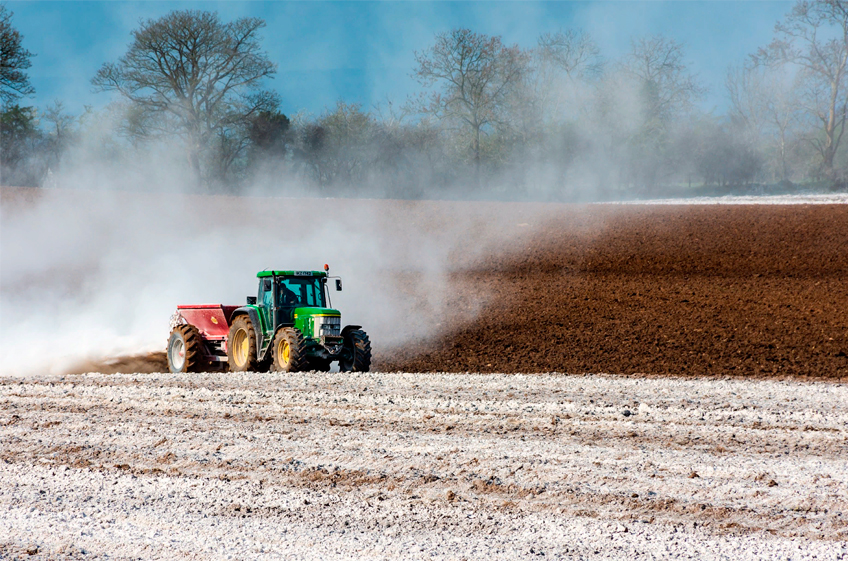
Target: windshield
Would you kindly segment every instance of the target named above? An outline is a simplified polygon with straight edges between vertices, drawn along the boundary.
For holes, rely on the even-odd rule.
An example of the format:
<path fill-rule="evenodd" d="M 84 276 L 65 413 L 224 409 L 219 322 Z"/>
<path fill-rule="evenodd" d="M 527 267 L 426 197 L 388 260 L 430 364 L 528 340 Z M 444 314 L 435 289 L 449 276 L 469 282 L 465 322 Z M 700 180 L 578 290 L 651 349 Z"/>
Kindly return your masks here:
<path fill-rule="evenodd" d="M 279 306 L 296 306 L 319 307 L 326 307 L 322 283 L 320 278 L 308 277 L 286 277 L 279 280 Z"/>

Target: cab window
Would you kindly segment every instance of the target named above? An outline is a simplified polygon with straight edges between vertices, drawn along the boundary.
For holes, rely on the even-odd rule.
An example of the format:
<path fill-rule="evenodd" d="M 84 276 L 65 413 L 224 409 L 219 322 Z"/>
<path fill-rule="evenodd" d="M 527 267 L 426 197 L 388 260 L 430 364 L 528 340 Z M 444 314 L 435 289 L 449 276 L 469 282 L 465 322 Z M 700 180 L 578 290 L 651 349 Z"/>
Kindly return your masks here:
<path fill-rule="evenodd" d="M 266 309 L 270 309 L 272 306 L 273 297 L 272 286 L 272 282 L 270 278 L 265 278 L 260 282 L 258 299 L 258 303 Z"/>
<path fill-rule="evenodd" d="M 290 277 L 281 279 L 279 292 L 280 306 L 296 306 L 325 307 L 321 279 L 312 277 Z"/>

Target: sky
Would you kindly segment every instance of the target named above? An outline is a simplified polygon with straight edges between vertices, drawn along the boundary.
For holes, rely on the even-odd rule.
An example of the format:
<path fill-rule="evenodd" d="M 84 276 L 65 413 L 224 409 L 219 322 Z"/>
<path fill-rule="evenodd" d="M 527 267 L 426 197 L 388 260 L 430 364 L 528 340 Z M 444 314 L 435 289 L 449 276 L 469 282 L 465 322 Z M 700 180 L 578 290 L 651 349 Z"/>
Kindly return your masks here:
<path fill-rule="evenodd" d="M 89 82 L 103 62 L 116 61 L 126 50 L 133 31 L 142 20 L 160 17 L 175 9 L 216 10 L 224 20 L 247 16 L 263 18 L 267 22 L 262 43 L 272 61 L 278 65 L 277 75 L 265 85 L 281 94 L 283 112 L 320 114 L 341 99 L 368 107 L 388 101 L 400 104 L 420 88 L 412 77 L 415 53 L 433 44 L 435 34 L 456 27 L 467 27 L 479 33 L 502 36 L 505 42 L 531 48 L 540 34 L 579 27 L 593 36 L 606 58 L 619 57 L 628 51 L 631 39 L 649 34 L 663 34 L 685 44 L 689 64 L 709 90 L 701 105 L 707 111 L 723 111 L 727 105 L 723 79 L 728 65 L 741 63 L 759 47 L 770 43 L 775 23 L 791 9 L 792 2 L 754 1 L 612 1 L 598 2 L 478 1 L 474 2 L 380 1 L 230 1 L 208 2 L 186 1 L 5 1 L 13 13 L 13 24 L 24 36 L 23 45 L 36 55 L 28 72 L 37 94 L 21 103 L 42 108 L 60 99 L 69 113 L 79 114 L 87 104 L 96 108 L 106 105 L 113 94 L 94 92 Z"/>

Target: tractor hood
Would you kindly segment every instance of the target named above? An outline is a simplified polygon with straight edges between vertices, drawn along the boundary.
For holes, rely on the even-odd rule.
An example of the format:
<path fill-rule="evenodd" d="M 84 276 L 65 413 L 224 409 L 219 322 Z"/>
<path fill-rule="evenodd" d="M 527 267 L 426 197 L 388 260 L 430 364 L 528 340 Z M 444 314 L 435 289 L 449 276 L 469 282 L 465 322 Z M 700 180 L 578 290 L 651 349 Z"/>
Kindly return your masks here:
<path fill-rule="evenodd" d="M 341 312 L 335 309 L 318 307 L 299 307 L 294 309 L 293 314 L 293 318 L 300 319 L 317 316 L 330 316 L 341 317 Z"/>
<path fill-rule="evenodd" d="M 315 307 L 299 307 L 294 309 L 293 314 L 293 320 L 295 328 L 299 330 L 306 339 L 310 339 L 316 341 L 320 340 L 322 344 L 326 343 L 329 337 L 333 339 L 332 344 L 338 346 L 341 344 L 341 315 L 339 311 L 331 308 Z M 335 349 L 332 353 L 336 353 L 339 349 Z"/>

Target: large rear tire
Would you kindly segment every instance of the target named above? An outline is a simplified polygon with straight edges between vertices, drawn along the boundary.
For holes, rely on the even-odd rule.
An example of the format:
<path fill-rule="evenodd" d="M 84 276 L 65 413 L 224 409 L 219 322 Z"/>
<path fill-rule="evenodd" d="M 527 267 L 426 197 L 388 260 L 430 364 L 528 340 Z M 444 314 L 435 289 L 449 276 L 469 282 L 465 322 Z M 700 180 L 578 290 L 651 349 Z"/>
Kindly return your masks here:
<path fill-rule="evenodd" d="M 167 359 L 170 372 L 174 373 L 197 372 L 201 370 L 204 362 L 203 354 L 203 340 L 197 328 L 189 324 L 177 325 L 173 330 L 169 338 L 167 350 Z"/>
<path fill-rule="evenodd" d="M 301 333 L 298 329 L 290 327 L 280 329 L 277 333 L 273 342 L 272 354 L 273 356 L 273 370 L 281 372 L 298 372 L 306 369 L 308 363 L 306 352 L 304 339 Z"/>
<path fill-rule="evenodd" d="M 256 338 L 252 323 L 246 315 L 240 315 L 234 319 L 228 334 L 227 347 L 228 364 L 230 371 L 237 372 L 255 371 L 258 370 L 257 351 L 257 345 Z"/>
<path fill-rule="evenodd" d="M 358 329 L 348 330 L 344 335 L 344 345 L 342 354 L 339 363 L 340 371 L 345 372 L 369 372 L 371 363 L 371 348 L 370 341 L 365 331 Z"/>

